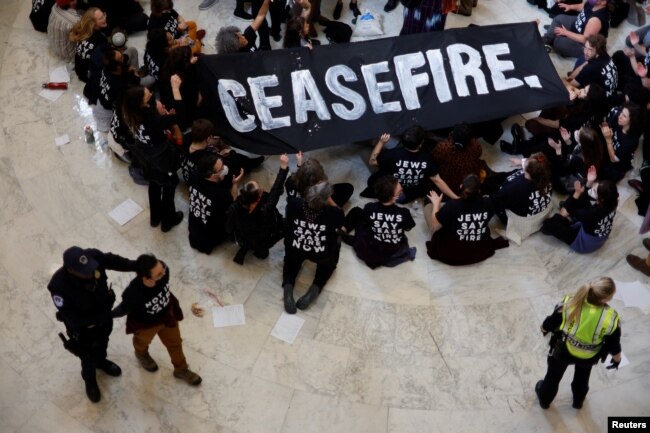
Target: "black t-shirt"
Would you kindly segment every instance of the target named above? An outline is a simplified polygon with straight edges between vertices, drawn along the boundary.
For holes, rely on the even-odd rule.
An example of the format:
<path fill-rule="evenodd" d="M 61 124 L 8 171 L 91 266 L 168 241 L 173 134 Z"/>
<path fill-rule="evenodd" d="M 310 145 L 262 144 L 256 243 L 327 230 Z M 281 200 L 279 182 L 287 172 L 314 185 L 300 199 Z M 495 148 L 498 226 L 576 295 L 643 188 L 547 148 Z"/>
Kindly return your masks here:
<path fill-rule="evenodd" d="M 586 2 L 584 4 L 583 10 L 579 13 L 570 30 L 575 33 L 583 35 L 587 23 L 593 16 L 599 19 L 601 23 L 601 28 L 599 32 L 601 34 L 607 39 L 608 34 L 610 15 L 608 7 L 599 10 L 594 12 L 593 10 L 593 6 Z"/>
<path fill-rule="evenodd" d="M 167 315 L 170 307 L 171 295 L 169 284 L 169 269 L 162 279 L 158 281 L 154 287 L 147 287 L 139 276 L 133 279 L 124 291 L 122 295 L 122 307 L 127 314 L 129 319 L 144 324 L 154 324 L 161 323 Z"/>
<path fill-rule="evenodd" d="M 212 239 L 218 238 L 220 241 L 225 235 L 226 213 L 233 201 L 231 193 L 228 187 L 221 182 L 213 182 L 203 178 L 196 173 L 190 177 L 189 195 L 189 220 L 188 224 L 190 236 L 197 238 Z"/>
<path fill-rule="evenodd" d="M 253 52 L 257 51 L 256 41 L 257 37 L 256 31 L 249 25 L 243 33 L 244 38 L 248 41 L 247 45 L 239 49 L 239 52 Z"/>
<path fill-rule="evenodd" d="M 408 208 L 401 207 L 394 204 L 387 206 L 377 202 L 373 202 L 365 205 L 363 212 L 364 218 L 372 232 L 373 241 L 380 245 L 380 249 L 383 246 L 387 247 L 399 245 L 405 238 L 405 232 L 410 230 L 416 225 Z"/>
<path fill-rule="evenodd" d="M 163 13 L 159 16 L 154 16 L 153 14 L 149 17 L 148 26 L 149 30 L 156 29 L 162 29 L 168 32 L 172 35 L 175 40 L 182 36 L 183 32 L 178 29 L 178 25 L 179 23 L 177 19 L 179 15 L 173 8 L 171 11 Z"/>
<path fill-rule="evenodd" d="M 32 0 L 32 8 L 29 17 L 32 23 L 35 30 L 42 32 L 47 32 L 48 22 L 51 11 L 55 3 L 55 0 Z"/>
<path fill-rule="evenodd" d="M 638 139 L 629 134 L 625 134 L 622 129 L 618 124 L 618 117 L 623 107 L 614 107 L 607 116 L 607 122 L 612 130 L 612 142 L 615 154 L 619 161 L 614 163 L 610 161 L 608 156 L 605 157 L 608 165 L 612 165 L 624 172 L 632 168 L 632 160 L 635 152 L 638 146 Z"/>
<path fill-rule="evenodd" d="M 286 209 L 286 220 L 287 228 L 285 238 L 285 249 L 290 252 L 316 262 L 331 257 L 338 252 L 338 237 L 336 230 L 344 224 L 344 215 L 340 208 L 333 206 L 325 206 L 318 214 L 304 209 L 302 197 L 288 197 Z"/>
<path fill-rule="evenodd" d="M 416 152 L 412 152 L 402 147 L 383 151 L 378 155 L 377 160 L 380 171 L 384 174 L 388 174 L 398 179 L 404 189 L 416 189 L 422 185 L 426 184 L 425 180 L 438 174 L 437 167 L 428 153 L 421 150 Z"/>
<path fill-rule="evenodd" d="M 565 208 L 573 219 L 580 222 L 585 232 L 588 234 L 602 238 L 608 238 L 611 232 L 614 218 L 616 214 L 616 208 L 609 210 L 595 204 L 592 204 L 590 200 L 586 198 L 586 192 L 577 200 L 570 196 L 564 203 Z"/>
<path fill-rule="evenodd" d="M 75 71 L 79 79 L 85 82 L 88 81 L 93 54 L 96 49 L 103 49 L 108 43 L 106 36 L 100 31 L 95 31 L 88 39 L 78 42 L 77 43 L 75 49 Z"/>
<path fill-rule="evenodd" d="M 189 152 L 189 145 L 185 149 L 183 159 L 181 163 L 181 170 L 182 176 L 185 182 L 189 183 L 191 179 L 193 174 L 196 173 L 199 161 L 206 155 L 213 152 L 211 148 L 200 149 L 193 152 Z"/>
<path fill-rule="evenodd" d="M 508 177 L 502 186 L 491 198 L 496 209 L 501 210 L 508 209 L 517 215 L 524 217 L 535 215 L 545 210 L 551 204 L 551 186 L 549 185 L 546 191 L 546 196 L 537 190 L 532 182 L 525 178 L 523 170 L 517 170 Z"/>
<path fill-rule="evenodd" d="M 475 200 L 466 200 L 458 199 L 449 201 L 437 212 L 436 217 L 439 222 L 443 227 L 439 230 L 444 230 L 453 234 L 457 241 L 467 243 L 480 242 L 490 237 L 490 231 L 488 223 L 494 214 L 494 209 L 492 203 L 488 197 L 480 197 Z"/>
<path fill-rule="evenodd" d="M 607 97 L 612 96 L 616 90 L 618 83 L 618 71 L 612 59 L 607 55 L 603 55 L 590 60 L 587 63 L 576 77 L 575 79 L 580 85 L 582 87 L 595 83 L 601 86 L 606 92 Z"/>

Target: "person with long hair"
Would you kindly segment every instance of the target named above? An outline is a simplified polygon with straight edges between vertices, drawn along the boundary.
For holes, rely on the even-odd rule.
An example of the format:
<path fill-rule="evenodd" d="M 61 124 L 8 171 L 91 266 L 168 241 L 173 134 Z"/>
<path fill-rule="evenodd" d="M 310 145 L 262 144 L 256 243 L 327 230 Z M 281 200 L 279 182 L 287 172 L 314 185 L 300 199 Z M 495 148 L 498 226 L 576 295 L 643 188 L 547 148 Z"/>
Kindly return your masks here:
<path fill-rule="evenodd" d="M 450 265 L 466 265 L 480 262 L 494 255 L 496 249 L 507 247 L 509 242 L 501 237 L 492 239 L 488 223 L 494 215 L 494 208 L 490 199 L 481 195 L 481 184 L 478 176 L 471 174 L 464 179 L 460 198 L 450 200 L 442 207 L 442 196 L 432 190 L 428 196 L 432 203 L 424 207 L 425 215 L 434 231 L 430 241 L 426 242 L 428 257 Z"/>
<path fill-rule="evenodd" d="M 608 354 L 612 355 L 611 362 L 607 369 L 617 369 L 621 359 L 621 330 L 618 313 L 607 304 L 614 298 L 616 287 L 614 281 L 608 277 L 600 277 L 580 287 L 575 294 L 566 296 L 555 308 L 552 314 L 546 317 L 540 328 L 543 335 L 553 334 L 549 343 L 550 349 L 547 358 L 547 371 L 544 379 L 536 382 L 535 389 L 540 406 L 547 410 L 557 394 L 560 382 L 569 364 L 575 366 L 574 376 L 571 385 L 573 396 L 573 408 L 581 409 L 589 388 L 589 380 L 592 367 L 600 360 L 604 362 Z"/>
<path fill-rule="evenodd" d="M 393 267 L 404 262 L 415 259 L 416 247 L 410 247 L 406 233 L 414 227 L 415 223 L 409 209 L 396 205 L 397 199 L 401 196 L 402 188 L 397 179 L 388 174 L 379 178 L 375 183 L 374 187 L 376 191 L 377 201 L 365 205 L 363 209 L 355 207 L 348 212 L 343 230 L 348 234 L 342 236 L 343 240 L 353 246 L 358 257 L 362 260 L 372 269 L 382 266 Z M 354 237 L 349 235 L 352 231 L 356 231 Z"/>
<path fill-rule="evenodd" d="M 570 92 L 590 84 L 595 83 L 603 87 L 606 91 L 606 96 L 610 97 L 616 92 L 618 84 L 618 72 L 617 67 L 607 52 L 607 40 L 602 34 L 596 34 L 588 37 L 585 42 L 583 50 L 584 61 L 568 74 L 565 80 Z"/>
<path fill-rule="evenodd" d="M 229 207 L 226 230 L 234 235 L 235 241 L 240 247 L 233 259 L 234 262 L 243 265 L 247 252 L 252 250 L 256 258 L 263 259 L 268 257 L 270 248 L 284 236 L 284 220 L 277 208 L 277 204 L 283 192 L 283 188 L 288 172 L 289 156 L 284 154 L 280 156 L 280 168 L 273 184 L 269 192 L 265 191 L 256 181 L 252 180 L 248 182 L 241 188 L 235 202 Z"/>
<path fill-rule="evenodd" d="M 601 172 L 601 177 L 616 182 L 620 181 L 628 171 L 632 169 L 632 160 L 639 143 L 639 138 L 642 132 L 643 114 L 642 110 L 637 106 L 633 104 L 625 104 L 625 105 L 613 108 L 609 114 L 606 120 L 601 126 L 601 131 L 606 143 L 606 149 L 607 153 L 604 158 L 604 162 Z"/>
<path fill-rule="evenodd" d="M 171 47 L 177 45 L 171 34 L 163 29 L 153 29 L 148 31 L 147 36 L 147 41 L 144 56 L 144 64 L 147 70 L 147 74 L 153 78 L 157 84 L 158 80 L 159 82 L 161 70 L 169 53 Z"/>
<path fill-rule="evenodd" d="M 92 7 L 87 9 L 78 22 L 73 27 L 70 33 L 70 40 L 76 43 L 75 54 L 75 65 L 74 69 L 79 79 L 84 82 L 88 82 L 91 66 L 91 59 L 95 50 L 108 44 L 107 35 L 103 32 L 107 27 L 106 14 L 100 8 Z"/>
<path fill-rule="evenodd" d="M 149 182 L 150 223 L 153 228 L 161 225 L 162 232 L 167 232 L 182 221 L 183 213 L 175 210 L 174 197 L 176 187 L 178 183 L 178 177 L 176 172 L 179 166 L 178 155 L 175 145 L 169 141 L 167 132 L 173 128 L 178 129 L 179 118 L 182 114 L 182 99 L 180 91 L 181 79 L 175 75 L 170 78 L 173 90 L 175 106 L 168 109 L 161 103 L 154 98 L 152 93 L 146 87 L 140 86 L 132 87 L 126 91 L 123 99 L 122 114 L 135 139 L 135 143 L 132 149 L 132 154 L 142 168 L 144 176 Z"/>
<path fill-rule="evenodd" d="M 282 282 L 284 307 L 286 312 L 290 314 L 296 314 L 296 308 L 305 310 L 319 295 L 338 265 L 340 245 L 337 232 L 344 223 L 344 216 L 342 210 L 331 203 L 332 188 L 328 181 L 321 181 L 311 186 L 299 196 L 288 197 L 287 201 L 285 218 L 286 222 L 285 243 L 285 251 Z M 316 270 L 313 281 L 307 292 L 295 302 L 293 294 L 295 281 L 305 260 L 310 260 L 316 264 Z"/>
<path fill-rule="evenodd" d="M 160 79 L 158 84 L 158 88 L 161 102 L 166 105 L 172 104 L 173 98 L 173 93 L 170 83 L 170 76 L 177 75 L 181 78 L 182 82 L 180 90 L 184 107 L 184 118 L 179 126 L 184 130 L 188 128 L 197 117 L 202 98 L 199 90 L 199 86 L 194 66 L 198 59 L 192 52 L 188 46 L 178 46 L 170 49 L 160 72 Z"/>
<path fill-rule="evenodd" d="M 541 231 L 547 235 L 553 236 L 571 246 L 573 250 L 579 253 L 590 253 L 602 247 L 610 235 L 618 203 L 618 191 L 614 182 L 607 180 L 596 182 L 596 170 L 593 165 L 588 171 L 587 182 L 585 186 L 577 179 L 574 184 L 574 192 L 565 202 L 559 213 L 544 221 Z M 587 194 L 583 194 L 588 190 Z"/>
<path fill-rule="evenodd" d="M 518 163 L 522 168 L 509 173 L 501 186 L 491 197 L 497 215 L 504 224 L 508 223 L 507 210 L 520 217 L 530 217 L 546 211 L 551 204 L 551 193 L 550 168 L 546 157 L 541 153 L 535 153 L 528 158 L 518 159 L 513 159 L 513 163 Z"/>

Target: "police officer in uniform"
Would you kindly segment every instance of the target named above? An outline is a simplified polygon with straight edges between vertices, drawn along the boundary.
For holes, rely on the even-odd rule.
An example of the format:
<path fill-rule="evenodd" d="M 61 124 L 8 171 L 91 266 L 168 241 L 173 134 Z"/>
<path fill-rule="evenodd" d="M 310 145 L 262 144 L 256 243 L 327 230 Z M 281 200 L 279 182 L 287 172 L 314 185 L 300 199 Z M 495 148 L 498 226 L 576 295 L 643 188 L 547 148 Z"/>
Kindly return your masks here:
<path fill-rule="evenodd" d="M 608 277 L 601 277 L 580 287 L 572 297 L 566 295 L 563 302 L 557 305 L 553 313 L 544 320 L 540 330 L 545 336 L 549 331 L 554 333 L 550 341 L 551 349 L 547 358 L 548 368 L 545 378 L 537 382 L 535 389 L 541 408 L 547 409 L 555 397 L 562 377 L 569 364 L 575 364 L 574 377 L 571 386 L 573 394 L 573 408 L 581 409 L 589 388 L 588 384 L 592 366 L 597 363 L 600 358 L 603 363 L 608 353 L 612 355 L 612 363 L 606 368 L 617 369 L 621 359 L 621 347 L 620 343 L 621 331 L 618 313 L 607 304 L 613 297 L 616 290 L 614 281 Z"/>
<path fill-rule="evenodd" d="M 54 304 L 58 310 L 57 319 L 65 324 L 69 340 L 59 333 L 64 343 L 65 348 L 80 358 L 82 370 L 81 374 L 84 381 L 88 398 L 93 402 L 99 402 L 101 395 L 97 383 L 95 370 L 99 368 L 112 377 L 119 376 L 122 372 L 118 365 L 107 359 L 107 346 L 113 326 L 111 312 L 115 299 L 115 294 L 107 282 L 106 269 L 127 272 L 135 270 L 135 261 L 109 253 L 104 253 L 96 249 L 82 249 L 76 245 L 67 249 L 63 255 L 64 265 L 55 272 L 48 285 Z"/>

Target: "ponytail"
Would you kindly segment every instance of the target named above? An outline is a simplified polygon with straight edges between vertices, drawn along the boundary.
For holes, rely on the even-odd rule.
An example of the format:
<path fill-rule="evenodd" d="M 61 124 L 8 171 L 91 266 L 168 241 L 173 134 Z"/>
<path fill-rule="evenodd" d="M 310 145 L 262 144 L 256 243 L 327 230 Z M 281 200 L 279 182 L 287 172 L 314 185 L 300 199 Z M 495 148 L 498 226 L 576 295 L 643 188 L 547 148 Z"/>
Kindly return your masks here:
<path fill-rule="evenodd" d="M 600 306 L 605 306 L 608 299 L 615 293 L 616 289 L 614 281 L 608 277 L 600 277 L 580 287 L 571 299 L 566 307 L 569 312 L 567 319 L 567 323 L 572 323 L 580 315 L 582 306 L 586 300 L 588 302 L 593 305 Z"/>

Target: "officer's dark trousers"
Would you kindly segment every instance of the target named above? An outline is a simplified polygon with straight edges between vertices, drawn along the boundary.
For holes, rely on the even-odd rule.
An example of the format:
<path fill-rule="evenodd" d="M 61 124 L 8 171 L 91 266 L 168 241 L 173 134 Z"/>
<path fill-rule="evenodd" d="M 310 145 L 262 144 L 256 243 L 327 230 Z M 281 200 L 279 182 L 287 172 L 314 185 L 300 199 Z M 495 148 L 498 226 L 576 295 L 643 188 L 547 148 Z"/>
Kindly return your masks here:
<path fill-rule="evenodd" d="M 112 331 L 112 320 L 79 334 L 78 338 L 80 351 L 81 369 L 82 368 L 81 374 L 84 381 L 94 381 L 96 376 L 96 368 L 100 367 L 105 361 L 107 357 L 107 348 L 110 334 Z"/>
<path fill-rule="evenodd" d="M 551 356 L 547 356 L 547 361 L 548 367 L 546 375 L 543 381 L 539 395 L 540 403 L 544 405 L 550 404 L 555 397 L 558 391 L 559 384 L 567 368 L 570 364 L 561 360 L 557 360 Z M 574 404 L 581 404 L 584 400 L 589 389 L 589 381 L 591 369 L 594 364 L 588 363 L 576 363 L 575 368 L 574 377 L 571 386 L 573 394 L 573 398 Z"/>

